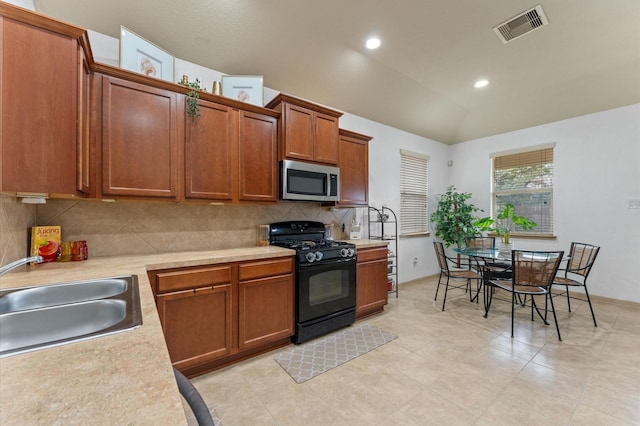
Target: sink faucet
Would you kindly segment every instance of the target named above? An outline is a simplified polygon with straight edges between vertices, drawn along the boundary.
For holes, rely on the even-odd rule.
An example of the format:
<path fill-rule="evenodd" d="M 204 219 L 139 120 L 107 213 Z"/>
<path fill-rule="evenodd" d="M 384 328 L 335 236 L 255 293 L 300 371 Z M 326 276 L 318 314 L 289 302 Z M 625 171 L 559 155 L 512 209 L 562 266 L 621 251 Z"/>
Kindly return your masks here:
<path fill-rule="evenodd" d="M 40 256 L 33 256 L 31 257 L 23 258 L 15 261 L 4 266 L 0 267 L 0 276 L 1 276 L 16 268 L 17 268 L 31 262 L 41 263 L 44 259 Z"/>

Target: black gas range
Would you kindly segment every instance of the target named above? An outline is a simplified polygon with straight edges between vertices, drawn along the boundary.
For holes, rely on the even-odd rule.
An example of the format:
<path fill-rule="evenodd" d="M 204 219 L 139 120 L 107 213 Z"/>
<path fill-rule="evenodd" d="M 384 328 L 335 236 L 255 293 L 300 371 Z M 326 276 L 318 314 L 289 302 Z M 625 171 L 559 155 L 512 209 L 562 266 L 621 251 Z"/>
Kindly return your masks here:
<path fill-rule="evenodd" d="M 355 321 L 356 289 L 356 265 L 357 253 L 356 246 L 350 243 L 325 239 L 325 228 L 323 223 L 310 221 L 290 221 L 270 224 L 270 244 L 296 250 L 296 301 L 296 332 L 292 340 L 296 343 L 300 343 L 351 324 Z"/>

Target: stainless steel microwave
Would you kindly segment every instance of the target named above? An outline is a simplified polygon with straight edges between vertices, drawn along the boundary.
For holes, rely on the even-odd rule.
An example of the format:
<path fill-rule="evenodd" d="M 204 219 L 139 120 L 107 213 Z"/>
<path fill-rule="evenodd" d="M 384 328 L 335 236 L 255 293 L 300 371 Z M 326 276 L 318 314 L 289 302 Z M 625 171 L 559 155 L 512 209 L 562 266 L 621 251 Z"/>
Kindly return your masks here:
<path fill-rule="evenodd" d="M 339 189 L 340 169 L 337 167 L 290 160 L 282 160 L 280 171 L 280 199 L 285 200 L 312 201 L 339 201 Z"/>

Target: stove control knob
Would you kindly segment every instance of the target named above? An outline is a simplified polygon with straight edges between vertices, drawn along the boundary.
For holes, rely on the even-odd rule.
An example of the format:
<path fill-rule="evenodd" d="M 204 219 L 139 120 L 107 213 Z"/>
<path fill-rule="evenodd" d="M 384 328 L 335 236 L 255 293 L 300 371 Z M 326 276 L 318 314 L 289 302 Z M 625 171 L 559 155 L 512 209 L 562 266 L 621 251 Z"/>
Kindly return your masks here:
<path fill-rule="evenodd" d="M 340 256 L 342 257 L 346 257 L 350 254 L 348 254 L 348 249 L 346 248 L 342 248 L 340 251 Z"/>
<path fill-rule="evenodd" d="M 311 263 L 315 261 L 316 259 L 316 255 L 314 253 L 310 252 L 308 253 L 306 253 L 305 257 L 307 261 Z"/>
<path fill-rule="evenodd" d="M 322 260 L 323 256 L 323 253 L 318 251 L 318 252 L 315 253 L 315 260 L 319 261 Z"/>
<path fill-rule="evenodd" d="M 348 251 L 348 257 L 353 257 L 355 254 L 355 250 L 353 248 L 349 248 Z"/>

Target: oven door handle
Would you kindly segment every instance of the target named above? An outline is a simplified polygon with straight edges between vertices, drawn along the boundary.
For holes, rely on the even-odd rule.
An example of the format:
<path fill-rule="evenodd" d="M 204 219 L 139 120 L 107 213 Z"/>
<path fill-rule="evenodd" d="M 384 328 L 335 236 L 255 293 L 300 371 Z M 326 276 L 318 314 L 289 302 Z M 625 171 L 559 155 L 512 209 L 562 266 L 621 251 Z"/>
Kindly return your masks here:
<path fill-rule="evenodd" d="M 305 263 L 299 264 L 299 267 L 304 268 L 322 266 L 326 266 L 346 263 L 351 262 L 356 262 L 356 257 L 351 257 L 353 258 L 343 258 L 335 259 L 324 261 Z"/>

